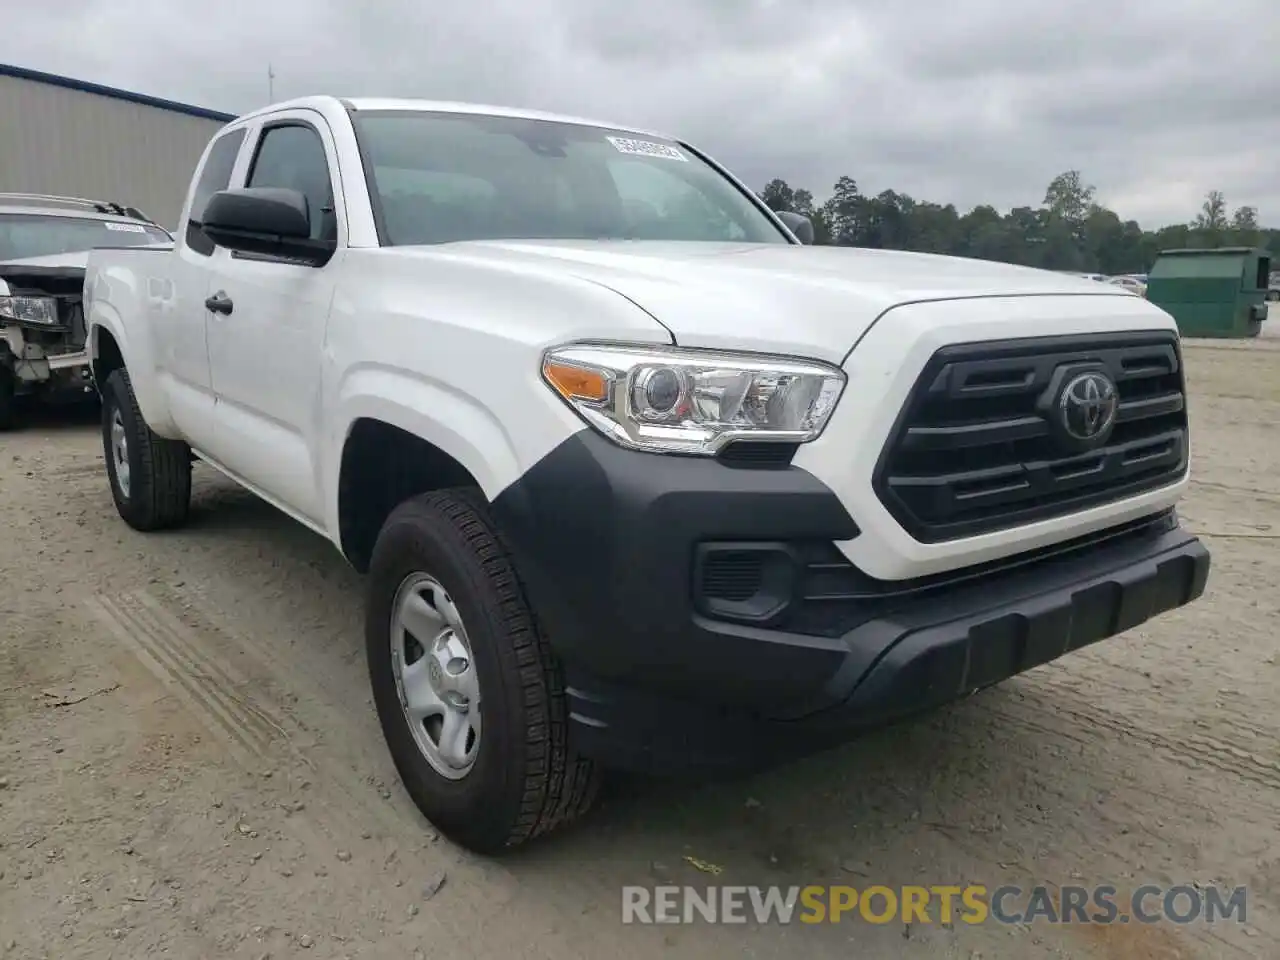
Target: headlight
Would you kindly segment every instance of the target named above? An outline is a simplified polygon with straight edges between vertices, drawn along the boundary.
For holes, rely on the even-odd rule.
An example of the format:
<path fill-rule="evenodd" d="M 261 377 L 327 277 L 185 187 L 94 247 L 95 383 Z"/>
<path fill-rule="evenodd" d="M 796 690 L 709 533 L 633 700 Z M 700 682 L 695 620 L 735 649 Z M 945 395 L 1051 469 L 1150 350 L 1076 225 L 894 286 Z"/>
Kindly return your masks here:
<path fill-rule="evenodd" d="M 625 447 L 662 452 L 713 455 L 732 439 L 803 442 L 819 437 L 845 385 L 844 372 L 826 364 L 759 355 L 674 348 L 597 345 L 573 345 L 550 350 L 543 356 L 542 377 L 586 422 Z"/>
<path fill-rule="evenodd" d="M 9 320 L 20 323 L 48 326 L 57 326 L 59 322 L 57 316 L 56 303 L 54 299 L 45 297 L 17 296 L 0 296 L 0 320 Z"/>

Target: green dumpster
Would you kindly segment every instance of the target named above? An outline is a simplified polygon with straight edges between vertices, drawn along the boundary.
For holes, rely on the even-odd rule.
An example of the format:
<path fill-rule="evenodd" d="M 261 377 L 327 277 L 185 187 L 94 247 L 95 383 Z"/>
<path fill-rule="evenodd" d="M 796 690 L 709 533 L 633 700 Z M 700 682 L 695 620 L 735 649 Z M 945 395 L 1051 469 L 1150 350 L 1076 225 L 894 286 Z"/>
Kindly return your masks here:
<path fill-rule="evenodd" d="M 1271 265 L 1269 252 L 1264 249 L 1244 247 L 1227 247 L 1212 249 L 1180 249 L 1165 251 L 1160 254 L 1148 277 L 1147 298 L 1173 316 L 1182 335 L 1192 337 L 1222 337 L 1241 338 L 1257 336 L 1267 313 L 1267 295 Z"/>

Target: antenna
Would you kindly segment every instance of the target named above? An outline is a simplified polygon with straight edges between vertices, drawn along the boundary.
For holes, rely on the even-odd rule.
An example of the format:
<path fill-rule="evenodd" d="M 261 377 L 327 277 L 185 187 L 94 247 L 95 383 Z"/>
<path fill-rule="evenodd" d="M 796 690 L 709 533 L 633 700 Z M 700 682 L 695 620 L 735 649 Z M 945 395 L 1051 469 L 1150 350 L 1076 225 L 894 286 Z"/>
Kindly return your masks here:
<path fill-rule="evenodd" d="M 274 103 L 274 82 L 275 76 L 271 64 L 269 64 L 267 73 L 268 83 L 268 103 Z"/>

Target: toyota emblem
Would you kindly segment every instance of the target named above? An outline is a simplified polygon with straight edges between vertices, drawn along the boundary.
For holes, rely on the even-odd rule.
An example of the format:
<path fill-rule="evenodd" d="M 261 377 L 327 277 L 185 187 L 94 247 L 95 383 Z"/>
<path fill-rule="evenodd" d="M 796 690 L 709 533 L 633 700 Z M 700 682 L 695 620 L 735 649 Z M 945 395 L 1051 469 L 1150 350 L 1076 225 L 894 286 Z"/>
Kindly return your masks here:
<path fill-rule="evenodd" d="M 1068 381 L 1062 389 L 1058 402 L 1058 414 L 1061 427 L 1068 436 L 1077 441 L 1090 444 L 1102 442 L 1109 433 L 1115 421 L 1119 403 L 1118 393 L 1114 382 L 1102 372 L 1091 371 L 1079 374 Z"/>

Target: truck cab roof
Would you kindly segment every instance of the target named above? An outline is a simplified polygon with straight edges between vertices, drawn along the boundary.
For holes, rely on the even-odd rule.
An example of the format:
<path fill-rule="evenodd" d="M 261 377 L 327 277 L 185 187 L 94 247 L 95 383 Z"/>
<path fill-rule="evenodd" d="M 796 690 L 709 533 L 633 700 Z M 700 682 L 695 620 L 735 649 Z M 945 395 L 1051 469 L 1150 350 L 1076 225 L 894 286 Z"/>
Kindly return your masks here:
<path fill-rule="evenodd" d="M 346 98 L 331 96 L 311 96 L 273 104 L 239 117 L 234 123 L 238 124 L 291 109 L 315 109 L 321 112 L 336 105 L 349 112 L 378 111 L 454 113 L 536 120 L 596 127 L 671 140 L 677 139 L 662 132 L 601 120 L 508 106 L 454 101 L 441 101 L 412 98 Z"/>

